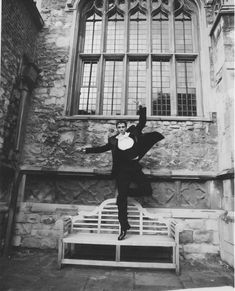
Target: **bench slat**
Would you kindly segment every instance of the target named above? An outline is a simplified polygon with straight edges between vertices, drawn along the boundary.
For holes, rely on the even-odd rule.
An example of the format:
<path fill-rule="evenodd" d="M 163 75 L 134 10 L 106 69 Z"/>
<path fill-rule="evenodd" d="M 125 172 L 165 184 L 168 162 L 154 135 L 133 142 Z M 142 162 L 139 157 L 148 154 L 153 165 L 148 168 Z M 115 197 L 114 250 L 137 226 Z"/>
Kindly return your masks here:
<path fill-rule="evenodd" d="M 114 261 L 96 260 L 89 260 L 71 259 L 63 259 L 62 262 L 62 264 L 70 264 L 83 265 L 102 266 L 121 267 L 132 267 L 137 268 L 135 267 L 142 268 L 153 268 L 160 269 L 158 268 L 167 269 L 175 269 L 176 265 L 172 263 L 165 263 L 145 262 L 134 262 L 122 261 L 118 262 Z"/>
<path fill-rule="evenodd" d="M 173 246 L 175 245 L 175 241 L 171 238 L 167 236 L 165 236 L 149 235 L 147 239 L 144 235 L 130 235 L 129 237 L 128 233 L 125 239 L 126 240 L 118 241 L 117 239 L 117 235 L 113 234 L 106 234 L 86 233 L 88 234 L 80 233 L 73 233 L 62 240 L 66 243 L 88 244 L 115 245 L 138 246 Z"/>

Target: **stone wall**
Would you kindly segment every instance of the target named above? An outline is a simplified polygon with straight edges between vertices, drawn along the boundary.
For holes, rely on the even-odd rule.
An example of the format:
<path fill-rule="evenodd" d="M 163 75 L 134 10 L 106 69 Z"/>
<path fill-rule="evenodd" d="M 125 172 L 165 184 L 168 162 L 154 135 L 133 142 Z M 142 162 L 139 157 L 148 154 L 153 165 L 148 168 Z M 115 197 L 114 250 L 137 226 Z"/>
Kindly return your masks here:
<path fill-rule="evenodd" d="M 106 144 L 109 136 L 113 134 L 115 130 L 115 120 L 62 120 L 55 115 L 59 113 L 52 108 L 50 104 L 47 109 L 43 109 L 38 112 L 38 108 L 32 107 L 27 128 L 27 132 L 22 160 L 23 165 L 43 167 L 58 169 L 63 166 L 67 166 L 74 167 L 75 172 L 77 167 L 104 169 L 111 169 L 111 153 L 95 154 L 85 155 L 74 151 L 78 146 L 94 146 Z M 145 156 L 142 161 L 144 168 L 154 171 L 159 170 L 186 170 L 193 172 L 201 172 L 216 171 L 217 167 L 217 128 L 215 123 L 184 121 L 179 122 L 173 121 L 148 121 L 144 132 L 157 130 L 166 137 L 150 151 Z M 38 94 L 35 98 L 33 102 L 43 100 L 42 95 Z"/>
<path fill-rule="evenodd" d="M 15 141 L 17 133 L 17 123 L 22 92 L 20 90 L 19 85 L 21 78 L 21 69 L 24 56 L 25 57 L 32 62 L 34 59 L 37 33 L 40 28 L 40 16 L 34 5 L 33 1 L 22 1 L 4 0 L 2 3 L 2 21 L 1 44 L 1 68 L 0 101 L 0 185 L 0 200 L 6 201 L 9 197 L 8 188 L 10 184 L 11 176 L 14 175 L 14 166 L 17 162 L 18 157 L 15 148 Z M 31 12 L 33 11 L 37 14 L 35 15 Z"/>
<path fill-rule="evenodd" d="M 233 168 L 234 164 L 234 14 L 227 14 L 221 16 L 211 32 L 212 44 L 212 53 L 214 72 L 214 76 L 215 82 L 214 86 L 216 103 L 217 107 L 218 133 L 219 146 L 218 157 L 219 157 L 218 170 L 221 171 Z"/>
<path fill-rule="evenodd" d="M 39 248 L 57 248 L 57 242 L 59 235 L 59 224 L 58 220 L 65 215 L 76 215 L 77 211 L 85 210 L 90 211 L 95 207 L 58 204 L 51 204 L 31 203 L 27 203 L 21 203 L 18 214 L 16 218 L 16 225 L 13 243 L 16 246 Z M 183 230 L 180 235 L 180 252 L 183 258 L 202 259 L 209 255 L 219 254 L 218 216 L 221 215 L 221 211 L 217 210 L 204 211 L 198 210 L 185 210 L 182 214 L 182 210 L 170 209 L 147 209 L 150 211 L 160 214 L 166 218 L 174 218 L 181 223 L 182 229 Z"/>
<path fill-rule="evenodd" d="M 12 132 L 11 121 L 15 121 L 17 117 L 19 99 L 19 95 L 11 96 L 17 81 L 20 63 L 24 54 L 28 56 L 32 61 L 34 58 L 36 40 L 38 28 L 23 1 L 3 0 L 2 7 L 2 26 L 1 43 L 2 41 L 1 50 L 1 72 L 0 119 L 0 154 L 2 150 L 4 141 Z M 8 118 L 9 113 L 11 118 Z"/>

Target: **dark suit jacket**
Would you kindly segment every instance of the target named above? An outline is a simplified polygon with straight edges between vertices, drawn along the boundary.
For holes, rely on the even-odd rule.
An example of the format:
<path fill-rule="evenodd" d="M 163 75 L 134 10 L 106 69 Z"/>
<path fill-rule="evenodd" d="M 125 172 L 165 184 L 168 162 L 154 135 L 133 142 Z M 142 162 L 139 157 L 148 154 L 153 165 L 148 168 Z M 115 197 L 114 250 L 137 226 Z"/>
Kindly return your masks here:
<path fill-rule="evenodd" d="M 140 105 L 139 112 L 139 121 L 137 125 L 133 125 L 128 128 L 126 132 L 131 132 L 130 133 L 129 137 L 133 138 L 135 142 L 138 142 L 139 154 L 138 153 L 139 159 L 140 160 L 147 152 L 153 145 L 164 138 L 164 136 L 158 132 L 145 133 L 144 135 L 141 130 L 145 127 L 146 121 L 146 107 L 141 107 Z M 113 163 L 112 172 L 115 175 L 117 169 L 118 163 L 117 156 L 117 152 L 118 146 L 117 148 L 118 141 L 116 137 L 119 134 L 116 134 L 108 139 L 108 143 L 102 146 L 99 146 L 90 148 L 86 148 L 86 153 L 100 153 L 105 152 L 111 150 L 112 152 Z"/>

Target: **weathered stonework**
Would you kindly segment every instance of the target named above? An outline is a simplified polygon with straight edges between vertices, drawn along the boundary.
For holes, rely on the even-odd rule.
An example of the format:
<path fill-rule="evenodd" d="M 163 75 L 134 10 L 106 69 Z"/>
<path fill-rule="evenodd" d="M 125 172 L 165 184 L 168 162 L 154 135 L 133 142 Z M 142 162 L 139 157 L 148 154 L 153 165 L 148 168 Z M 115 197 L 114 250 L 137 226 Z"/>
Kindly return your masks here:
<path fill-rule="evenodd" d="M 114 179 L 110 179 L 110 176 L 103 177 L 67 176 L 56 176 L 51 174 L 47 176 L 43 175 L 27 175 L 23 201 L 46 203 L 54 203 L 84 205 L 97 205 L 106 199 L 115 197 L 117 191 Z M 166 179 L 153 179 L 149 178 L 152 186 L 153 192 L 152 198 L 147 201 L 145 198 L 138 198 L 145 206 L 150 207 L 182 208 L 203 209 L 211 208 L 213 196 L 209 192 L 211 181 L 198 181 L 192 180 L 190 181 Z M 213 203 L 213 209 L 220 209 L 222 205 Z"/>
<path fill-rule="evenodd" d="M 109 136 L 113 135 L 115 131 L 115 121 L 111 120 L 62 120 L 56 116 L 60 113 L 51 109 L 42 112 L 35 112 L 31 111 L 30 122 L 27 127 L 27 131 L 22 161 L 23 165 L 52 168 L 57 169 L 61 166 L 73 166 L 76 172 L 76 167 L 81 167 L 95 169 L 111 169 L 111 153 L 95 154 L 86 155 L 76 152 L 76 148 L 82 146 L 94 146 L 106 144 Z M 217 141 L 216 124 L 212 123 L 187 121 L 183 122 L 153 121 L 148 121 L 144 132 L 150 132 L 156 130 L 162 133 L 166 138 L 152 148 L 142 160 L 143 167 L 152 171 L 157 170 L 174 170 L 176 169 L 192 171 L 216 171 L 217 163 Z M 35 96 L 35 100 L 42 100 L 40 96 Z"/>
<path fill-rule="evenodd" d="M 2 5 L 1 57 L 1 73 L 0 96 L 0 201 L 8 201 L 9 199 L 11 180 L 14 175 L 14 170 L 19 158 L 19 148 L 16 150 L 16 139 L 18 132 L 17 133 L 20 113 L 20 104 L 22 97 L 22 87 L 20 88 L 22 77 L 22 69 L 23 61 L 26 57 L 28 61 L 33 62 L 34 58 L 36 39 L 38 31 L 42 25 L 42 21 L 33 1 L 23 1 L 3 0 Z"/>

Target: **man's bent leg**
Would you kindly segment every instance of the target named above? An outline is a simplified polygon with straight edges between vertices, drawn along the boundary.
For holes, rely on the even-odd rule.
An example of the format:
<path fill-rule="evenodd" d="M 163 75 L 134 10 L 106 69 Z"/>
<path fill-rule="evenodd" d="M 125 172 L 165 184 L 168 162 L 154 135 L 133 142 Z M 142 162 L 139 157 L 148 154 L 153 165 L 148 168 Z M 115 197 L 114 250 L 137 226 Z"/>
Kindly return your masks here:
<path fill-rule="evenodd" d="M 149 180 L 144 174 L 141 169 L 136 171 L 133 177 L 133 179 L 137 185 L 138 186 L 138 190 L 139 194 L 138 197 L 143 196 L 152 196 L 152 188 Z"/>

